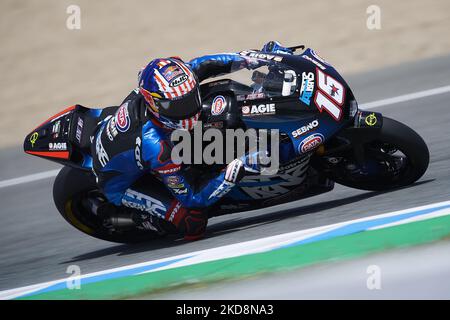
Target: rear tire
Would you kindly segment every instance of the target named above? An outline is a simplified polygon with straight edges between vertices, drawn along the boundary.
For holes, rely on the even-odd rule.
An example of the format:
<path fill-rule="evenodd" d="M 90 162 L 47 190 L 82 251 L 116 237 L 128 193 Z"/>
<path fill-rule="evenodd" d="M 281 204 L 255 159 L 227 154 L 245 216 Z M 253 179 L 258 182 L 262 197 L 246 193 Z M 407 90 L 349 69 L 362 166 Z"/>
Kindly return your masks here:
<path fill-rule="evenodd" d="M 162 237 L 156 233 L 148 232 L 144 232 L 138 229 L 125 232 L 111 231 L 104 227 L 97 217 L 82 204 L 82 199 L 86 197 L 89 192 L 99 191 L 92 173 L 69 167 L 65 167 L 58 173 L 53 186 L 53 194 L 54 202 L 59 212 L 66 221 L 80 231 L 93 237 L 104 240 L 119 243 L 134 243 L 146 241 Z"/>

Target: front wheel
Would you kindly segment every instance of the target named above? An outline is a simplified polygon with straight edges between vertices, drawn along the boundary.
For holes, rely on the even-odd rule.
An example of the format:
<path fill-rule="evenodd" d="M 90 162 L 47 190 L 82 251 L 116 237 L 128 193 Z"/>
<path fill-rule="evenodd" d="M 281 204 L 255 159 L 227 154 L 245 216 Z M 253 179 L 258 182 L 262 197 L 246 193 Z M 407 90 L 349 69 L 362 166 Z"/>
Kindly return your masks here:
<path fill-rule="evenodd" d="M 427 146 L 423 139 L 413 130 L 407 126 L 395 120 L 384 117 L 383 121 L 383 125 L 378 135 L 372 140 L 363 144 L 362 148 L 364 159 L 362 164 L 355 164 L 358 162 L 353 159 L 353 152 L 349 152 L 341 161 L 335 170 L 333 170 L 332 179 L 338 183 L 350 187 L 360 189 L 378 191 L 401 187 L 409 185 L 413 183 L 423 176 L 427 169 L 429 164 L 429 151 Z"/>

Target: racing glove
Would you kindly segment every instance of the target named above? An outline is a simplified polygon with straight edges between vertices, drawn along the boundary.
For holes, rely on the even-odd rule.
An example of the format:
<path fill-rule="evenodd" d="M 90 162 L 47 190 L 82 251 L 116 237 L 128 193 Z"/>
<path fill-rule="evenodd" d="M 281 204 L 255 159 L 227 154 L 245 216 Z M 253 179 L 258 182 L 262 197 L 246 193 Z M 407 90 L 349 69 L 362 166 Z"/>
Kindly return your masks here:
<path fill-rule="evenodd" d="M 268 175 L 276 174 L 277 170 L 274 171 L 274 168 L 271 167 L 271 163 L 272 159 L 269 156 L 267 151 L 259 151 L 253 152 L 248 154 L 243 157 L 243 165 L 245 172 L 257 174 Z"/>
<path fill-rule="evenodd" d="M 277 41 L 269 41 L 269 42 L 265 44 L 261 50 L 262 52 L 266 52 L 282 54 L 292 54 L 294 53 L 291 49 L 284 47 Z"/>
<path fill-rule="evenodd" d="M 224 179 L 226 181 L 235 184 L 237 183 L 244 177 L 245 173 L 244 162 L 240 159 L 235 159 L 227 165 L 225 174 Z"/>

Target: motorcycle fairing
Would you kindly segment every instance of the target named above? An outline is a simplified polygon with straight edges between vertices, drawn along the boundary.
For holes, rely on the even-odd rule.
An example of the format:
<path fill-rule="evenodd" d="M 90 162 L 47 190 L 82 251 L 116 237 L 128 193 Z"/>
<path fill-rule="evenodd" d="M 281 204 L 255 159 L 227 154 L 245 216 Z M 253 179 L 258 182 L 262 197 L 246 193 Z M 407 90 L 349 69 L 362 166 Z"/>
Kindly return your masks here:
<path fill-rule="evenodd" d="M 298 158 L 308 156 L 313 149 L 302 152 L 302 145 L 312 137 L 319 135 L 322 139 L 321 144 L 353 120 L 349 107 L 350 101 L 354 101 L 351 91 L 336 71 L 329 65 L 319 59 L 309 48 L 299 56 L 284 55 L 278 54 L 281 59 L 283 70 L 294 71 L 297 78 L 297 83 L 294 91 L 287 96 L 276 96 L 274 93 L 247 100 L 255 88 L 229 79 L 210 82 L 201 86 L 202 97 L 206 105 L 204 108 L 210 112 L 210 104 L 216 95 L 223 95 L 230 107 L 223 115 L 212 117 L 206 121 L 224 122 L 229 126 L 231 117 L 234 123 L 243 122 L 247 128 L 275 128 L 290 139 L 292 147 Z M 54 150 L 50 150 L 49 143 L 66 143 L 64 158 L 48 158 L 63 164 L 74 166 L 84 169 L 90 169 L 92 165 L 92 158 L 86 148 L 90 143 L 91 134 L 101 119 L 105 117 L 105 110 L 88 109 L 81 106 L 74 106 L 51 118 L 27 136 L 24 146 L 26 151 L 44 157 L 49 157 L 49 153 L 54 156 L 58 154 Z M 225 197 L 233 201 L 242 200 L 254 201 L 255 197 L 249 196 L 265 190 L 255 198 L 268 199 L 290 193 L 295 188 L 294 184 L 300 183 L 306 171 L 301 164 L 288 168 L 293 172 L 299 171 L 294 176 L 295 183 L 283 172 L 275 177 L 262 177 L 263 179 L 252 177 L 243 180 L 241 185 L 236 188 Z M 324 109 L 317 108 L 313 100 L 318 90 L 317 81 L 315 81 L 309 105 L 300 99 L 303 73 L 313 73 L 316 80 L 319 69 L 345 86 L 345 96 L 342 102 L 342 116 L 337 120 L 332 117 Z M 242 107 L 254 103 L 260 104 L 273 103 L 276 107 L 276 113 L 272 115 L 242 116 Z M 298 137 L 293 137 L 293 132 L 309 124 L 314 121 L 318 121 L 319 125 Z M 56 137 L 52 135 L 53 126 L 61 119 L 61 136 Z M 283 89 L 283 85 L 279 86 L 275 83 L 271 83 L 271 90 Z M 82 124 L 81 136 L 78 129 L 81 118 Z M 35 132 L 39 135 L 36 139 L 32 138 Z M 274 61 L 265 61 L 277 65 Z M 271 195 L 270 190 L 276 190 Z M 44 152 L 39 155 L 35 152 Z M 32 145 L 30 139 L 34 141 Z"/>
<path fill-rule="evenodd" d="M 88 170 L 92 168 L 92 158 L 89 151 L 90 141 L 90 136 L 97 126 L 98 118 L 102 112 L 102 109 L 91 109 L 78 105 L 73 105 L 46 120 L 34 130 L 25 138 L 24 145 L 24 151 L 29 154 L 37 156 L 66 165 Z"/>

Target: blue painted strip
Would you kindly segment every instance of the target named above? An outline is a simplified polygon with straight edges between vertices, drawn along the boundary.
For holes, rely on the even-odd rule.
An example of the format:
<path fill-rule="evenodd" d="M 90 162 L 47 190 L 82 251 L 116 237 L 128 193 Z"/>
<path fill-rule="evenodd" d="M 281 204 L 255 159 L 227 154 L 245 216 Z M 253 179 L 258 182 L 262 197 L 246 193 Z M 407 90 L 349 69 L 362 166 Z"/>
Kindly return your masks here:
<path fill-rule="evenodd" d="M 119 271 L 80 279 L 80 286 L 90 283 L 92 283 L 110 279 L 134 275 L 144 272 L 156 269 L 162 267 L 170 265 L 175 263 L 193 257 L 189 256 L 187 257 L 181 258 L 144 266 Z M 46 288 L 21 296 L 23 297 L 30 296 L 42 293 L 63 289 L 67 289 L 67 283 L 68 279 L 63 281 L 55 284 Z"/>
<path fill-rule="evenodd" d="M 375 219 L 373 220 L 358 222 L 343 226 L 338 228 L 315 236 L 272 249 L 273 250 L 305 244 L 336 237 L 341 236 L 348 235 L 367 230 L 367 229 L 391 223 L 422 215 L 431 213 L 443 209 L 450 208 L 450 205 L 443 205 L 443 206 L 426 209 L 421 210 L 403 214 L 389 217 Z"/>

